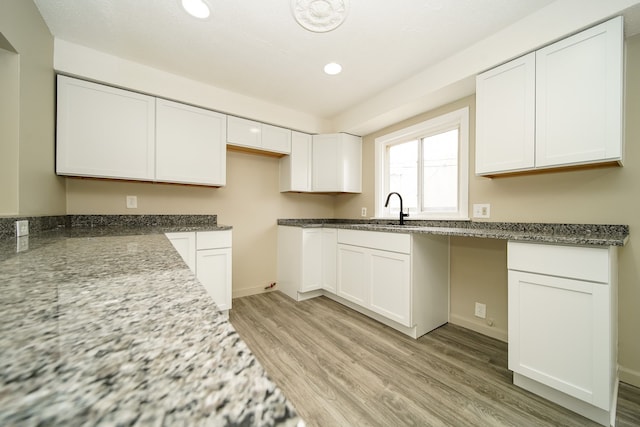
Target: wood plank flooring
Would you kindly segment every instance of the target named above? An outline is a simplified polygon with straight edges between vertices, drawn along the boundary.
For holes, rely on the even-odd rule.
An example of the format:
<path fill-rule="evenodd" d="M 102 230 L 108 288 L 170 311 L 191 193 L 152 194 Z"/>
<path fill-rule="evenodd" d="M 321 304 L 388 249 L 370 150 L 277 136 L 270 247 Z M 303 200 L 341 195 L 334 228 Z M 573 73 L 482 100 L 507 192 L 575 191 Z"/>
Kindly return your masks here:
<path fill-rule="evenodd" d="M 514 386 L 511 373 L 507 368 L 507 344 L 454 325 L 446 325 L 416 340 L 402 334 L 325 297 L 297 303 L 278 292 L 272 292 L 233 300 L 230 321 L 275 382 L 279 385 L 309 426 L 596 426 L 593 422 Z M 640 426 L 640 390 L 621 383 L 617 423 L 619 427 Z"/>

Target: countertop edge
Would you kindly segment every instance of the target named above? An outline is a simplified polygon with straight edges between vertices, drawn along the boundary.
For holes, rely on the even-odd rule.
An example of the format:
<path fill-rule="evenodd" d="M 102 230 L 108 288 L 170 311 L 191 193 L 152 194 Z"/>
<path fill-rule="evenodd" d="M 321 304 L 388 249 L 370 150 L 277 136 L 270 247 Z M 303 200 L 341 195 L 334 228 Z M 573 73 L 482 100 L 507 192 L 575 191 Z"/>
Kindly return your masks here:
<path fill-rule="evenodd" d="M 629 241 L 629 227 L 625 225 L 584 224 L 525 223 L 503 223 L 460 221 L 412 221 L 402 226 L 391 223 L 387 220 L 354 220 L 298 219 L 278 219 L 277 225 L 307 228 L 318 227 L 415 234 L 428 234 L 464 237 L 489 238 L 494 239 L 583 246 L 623 246 Z"/>

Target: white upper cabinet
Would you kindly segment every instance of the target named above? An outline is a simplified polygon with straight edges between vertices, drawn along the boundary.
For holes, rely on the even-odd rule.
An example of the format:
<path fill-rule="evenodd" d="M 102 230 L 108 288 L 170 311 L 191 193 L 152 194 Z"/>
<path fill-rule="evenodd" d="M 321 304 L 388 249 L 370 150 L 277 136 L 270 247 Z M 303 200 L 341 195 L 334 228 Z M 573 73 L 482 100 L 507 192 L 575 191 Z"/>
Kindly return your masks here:
<path fill-rule="evenodd" d="M 155 132 L 155 98 L 140 94 L 58 75 L 57 82 L 57 124 L 56 173 L 62 175 L 82 176 L 139 180 L 154 180 Z"/>
<path fill-rule="evenodd" d="M 230 145 L 261 151 L 270 152 L 278 154 L 290 154 L 291 150 L 291 130 L 237 117 L 229 116 L 227 122 L 227 143 Z"/>
<path fill-rule="evenodd" d="M 536 167 L 543 167 L 566 164 L 576 164 L 607 161 L 620 161 L 622 157 L 622 105 L 623 83 L 623 22 L 621 16 L 542 49 L 536 52 Z"/>
<path fill-rule="evenodd" d="M 623 17 L 618 17 L 481 74 L 477 78 L 477 97 L 476 174 L 489 175 L 556 167 L 567 167 L 597 163 L 622 162 L 623 154 L 622 119 L 623 77 Z"/>
<path fill-rule="evenodd" d="M 477 76 L 476 83 L 476 119 L 476 173 L 480 174 L 529 169 L 534 168 L 535 145 L 535 54 L 531 53 L 525 56 L 493 69 Z"/>
<path fill-rule="evenodd" d="M 342 133 L 314 135 L 312 145 L 312 191 L 319 192 L 346 192 L 357 193 L 361 192 L 362 148 L 362 138 Z"/>
<path fill-rule="evenodd" d="M 280 158 L 280 192 L 306 192 L 311 191 L 311 165 L 312 143 L 312 136 L 301 132 L 292 131 L 291 146 L 291 155 Z"/>
<path fill-rule="evenodd" d="M 56 144 L 56 172 L 60 175 L 83 176 L 118 179 L 154 181 L 213 186 L 226 185 L 226 115 L 121 89 L 58 75 L 57 133 Z"/>
<path fill-rule="evenodd" d="M 278 153 L 287 154 L 291 153 L 291 148 L 292 130 L 270 125 L 262 124 L 262 150 Z"/>
<path fill-rule="evenodd" d="M 226 182 L 226 116 L 215 112 L 170 101 L 158 99 L 156 107 L 156 181 L 219 186 L 223 186 Z"/>

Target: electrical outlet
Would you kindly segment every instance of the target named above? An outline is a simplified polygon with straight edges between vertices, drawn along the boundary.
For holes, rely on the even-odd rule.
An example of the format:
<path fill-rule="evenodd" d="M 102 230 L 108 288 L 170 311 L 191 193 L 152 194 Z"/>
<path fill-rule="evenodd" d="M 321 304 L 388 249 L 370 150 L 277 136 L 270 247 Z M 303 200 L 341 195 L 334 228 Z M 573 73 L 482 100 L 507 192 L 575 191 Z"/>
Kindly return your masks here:
<path fill-rule="evenodd" d="M 473 204 L 473 217 L 476 218 L 490 218 L 490 204 Z"/>
<path fill-rule="evenodd" d="M 18 237 L 25 236 L 29 234 L 29 224 L 28 220 L 20 220 L 15 222 L 16 230 L 16 237 Z"/>
<path fill-rule="evenodd" d="M 483 319 L 486 318 L 486 304 L 485 304 L 477 302 L 475 304 L 475 316 Z"/>
<path fill-rule="evenodd" d="M 367 215 L 367 209 L 366 207 L 362 207 L 361 210 L 361 217 L 366 217 Z"/>
<path fill-rule="evenodd" d="M 137 204 L 137 196 L 126 196 L 126 207 L 130 209 L 135 209 L 138 207 Z"/>

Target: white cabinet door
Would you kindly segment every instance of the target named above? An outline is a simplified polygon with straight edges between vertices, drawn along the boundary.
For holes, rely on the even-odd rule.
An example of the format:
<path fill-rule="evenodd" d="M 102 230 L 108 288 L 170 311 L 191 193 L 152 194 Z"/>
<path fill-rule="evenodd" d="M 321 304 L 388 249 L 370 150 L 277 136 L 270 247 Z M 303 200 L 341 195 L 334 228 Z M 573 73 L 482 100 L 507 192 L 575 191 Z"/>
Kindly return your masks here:
<path fill-rule="evenodd" d="M 194 232 L 176 232 L 174 233 L 166 233 L 167 237 L 192 272 L 196 273 L 196 236 Z"/>
<path fill-rule="evenodd" d="M 537 51 L 536 56 L 536 136 L 537 140 L 536 163 L 538 167 L 587 163 L 598 161 L 613 161 L 621 159 L 622 123 L 623 46 L 622 17 L 618 17 Z"/>
<path fill-rule="evenodd" d="M 337 279 L 337 271 L 336 267 L 337 259 L 337 229 L 323 228 L 322 231 L 322 288 L 332 293 L 336 293 Z"/>
<path fill-rule="evenodd" d="M 360 137 L 340 133 L 338 134 L 328 134 L 314 135 L 312 145 L 312 190 L 316 192 L 361 192 L 361 185 L 362 143 Z"/>
<path fill-rule="evenodd" d="M 337 249 L 337 295 L 364 307 L 368 307 L 368 291 L 370 278 L 368 265 L 369 263 L 368 249 L 360 247 L 338 244 Z"/>
<path fill-rule="evenodd" d="M 56 150 L 56 174 L 67 175 L 139 180 L 153 180 L 155 173 L 154 169 L 155 123 L 155 98 L 140 94 L 59 75 L 57 79 L 57 127 Z"/>
<path fill-rule="evenodd" d="M 322 228 L 316 228 L 314 229 L 302 229 L 302 274 L 299 292 L 307 292 L 313 290 L 320 289 L 322 285 Z"/>
<path fill-rule="evenodd" d="M 281 154 L 289 154 L 291 151 L 291 130 L 233 116 L 229 116 L 227 120 L 227 143 L 231 145 L 249 148 L 251 149 L 276 153 Z"/>
<path fill-rule="evenodd" d="M 615 362 L 610 359 L 609 333 L 611 318 L 609 285 L 538 274 L 509 270 L 508 308 L 509 338 L 509 369 L 555 389 L 605 410 L 609 410 L 610 398 L 610 364 Z"/>
<path fill-rule="evenodd" d="M 312 154 L 312 187 L 313 191 L 338 191 L 340 175 L 340 165 L 339 161 L 340 151 L 340 143 L 338 134 L 324 134 L 320 135 L 313 135 Z"/>
<path fill-rule="evenodd" d="M 299 132 L 293 131 L 291 137 L 291 154 L 280 159 L 280 192 L 306 192 L 311 191 L 311 149 L 312 139 L 311 135 Z"/>
<path fill-rule="evenodd" d="M 341 172 L 341 181 L 342 187 L 340 191 L 352 193 L 361 193 L 362 171 L 362 139 L 356 136 L 345 134 L 341 134 L 341 162 L 340 166 Z"/>
<path fill-rule="evenodd" d="M 203 185 L 222 186 L 226 184 L 226 115 L 170 101 L 158 99 L 156 106 L 156 180 L 160 181 Z"/>
<path fill-rule="evenodd" d="M 257 149 L 261 149 L 261 124 L 258 122 L 232 116 L 228 116 L 227 121 L 227 143 L 234 145 Z"/>
<path fill-rule="evenodd" d="M 534 167 L 535 141 L 535 52 L 476 76 L 476 174 L 487 174 L 530 169 Z"/>
<path fill-rule="evenodd" d="M 215 302 L 218 307 L 221 311 L 231 309 L 232 305 L 232 252 L 231 248 L 223 248 L 221 249 L 214 249 L 198 250 L 196 266 L 197 272 L 197 277 Z"/>
<path fill-rule="evenodd" d="M 369 254 L 370 282 L 370 309 L 390 319 L 408 327 L 412 327 L 411 308 L 411 272 L 410 255 L 371 249 Z"/>
<path fill-rule="evenodd" d="M 262 149 L 266 151 L 285 154 L 290 154 L 291 152 L 292 130 L 270 125 L 262 124 Z"/>

